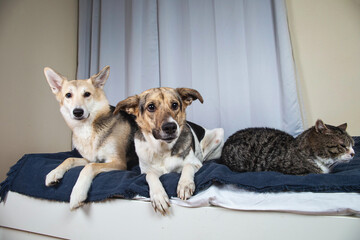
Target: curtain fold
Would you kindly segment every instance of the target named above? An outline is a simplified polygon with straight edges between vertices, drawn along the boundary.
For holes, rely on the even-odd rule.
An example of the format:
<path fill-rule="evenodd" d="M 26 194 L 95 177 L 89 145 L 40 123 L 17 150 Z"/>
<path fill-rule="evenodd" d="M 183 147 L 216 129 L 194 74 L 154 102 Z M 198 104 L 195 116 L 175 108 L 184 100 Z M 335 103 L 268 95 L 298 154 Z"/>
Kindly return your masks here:
<path fill-rule="evenodd" d="M 281 102 L 282 106 L 282 129 L 295 135 L 299 135 L 303 130 L 303 125 L 300 101 L 301 97 L 298 97 L 298 93 L 296 81 L 296 73 L 289 31 L 285 3 L 282 1 L 273 1 L 274 22 L 276 41 L 276 48 L 278 55 L 278 66 L 280 74 L 281 90 L 282 97 Z"/>
<path fill-rule="evenodd" d="M 119 0 L 108 0 L 104 1 L 96 0 L 79 0 L 79 31 L 78 78 L 87 78 L 93 74 L 97 73 L 101 68 L 107 65 L 111 67 L 109 79 L 104 88 L 110 103 L 114 105 L 119 101 L 131 95 L 141 92 L 146 89 L 159 86 L 159 52 L 157 22 L 157 4 L 156 0 L 137 1 Z"/>
<path fill-rule="evenodd" d="M 79 0 L 79 55 L 78 78 L 86 78 L 95 73 L 106 64 L 111 66 L 110 78 L 105 86 L 105 91 L 111 104 L 115 104 L 126 97 L 143 91 L 149 88 L 164 86 L 173 87 L 187 87 L 197 89 L 204 97 L 204 105 L 196 101 L 187 109 L 188 119 L 208 128 L 224 127 L 226 137 L 238 130 L 247 127 L 271 127 L 281 129 L 295 135 L 303 130 L 299 100 L 297 94 L 294 64 L 287 22 L 285 4 L 283 0 L 180 0 L 95 0 L 91 1 Z"/>

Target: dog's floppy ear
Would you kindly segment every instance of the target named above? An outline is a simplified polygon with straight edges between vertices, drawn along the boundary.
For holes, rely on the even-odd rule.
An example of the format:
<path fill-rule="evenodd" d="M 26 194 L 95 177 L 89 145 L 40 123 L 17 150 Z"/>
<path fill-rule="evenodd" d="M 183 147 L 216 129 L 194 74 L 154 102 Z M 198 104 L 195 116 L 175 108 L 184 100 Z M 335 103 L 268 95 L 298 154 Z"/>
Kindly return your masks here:
<path fill-rule="evenodd" d="M 100 88 L 102 89 L 104 87 L 105 83 L 107 80 L 109 76 L 110 68 L 110 66 L 105 66 L 100 72 L 92 76 L 91 76 L 90 80 L 91 79 L 93 84 L 96 88 Z"/>
<path fill-rule="evenodd" d="M 129 97 L 128 98 L 124 100 L 119 102 L 116 106 L 115 111 L 114 109 L 114 114 L 116 114 L 120 111 L 124 111 L 128 113 L 129 114 L 137 116 L 139 109 L 138 111 L 139 101 L 139 96 L 137 95 Z"/>
<path fill-rule="evenodd" d="M 50 86 L 53 93 L 56 94 L 60 91 L 61 91 L 62 86 L 64 81 L 67 80 L 65 77 L 60 74 L 56 72 L 52 69 L 48 67 L 45 67 L 44 69 L 44 73 L 48 83 Z"/>
<path fill-rule="evenodd" d="M 201 103 L 203 103 L 203 99 L 200 93 L 194 89 L 186 88 L 177 88 L 176 90 L 181 97 L 183 102 L 187 108 L 192 102 L 193 101 L 198 99 Z"/>

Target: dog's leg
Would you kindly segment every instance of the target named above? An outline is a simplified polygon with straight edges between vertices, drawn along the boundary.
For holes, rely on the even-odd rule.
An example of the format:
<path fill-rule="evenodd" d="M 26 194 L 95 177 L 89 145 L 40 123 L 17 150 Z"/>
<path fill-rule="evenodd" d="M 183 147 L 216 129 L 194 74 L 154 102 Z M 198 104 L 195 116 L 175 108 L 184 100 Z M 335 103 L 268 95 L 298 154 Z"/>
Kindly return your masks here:
<path fill-rule="evenodd" d="M 110 162 L 104 163 L 91 163 L 85 166 L 80 173 L 76 183 L 73 188 L 70 198 L 70 209 L 72 210 L 77 208 L 81 206 L 86 199 L 89 190 L 93 179 L 101 172 L 106 172 L 114 170 L 126 170 L 126 163 L 115 160 Z"/>
<path fill-rule="evenodd" d="M 149 192 L 152 205 L 155 211 L 159 211 L 163 216 L 169 212 L 170 202 L 167 194 L 160 180 L 159 179 L 159 175 L 154 172 L 150 171 L 146 174 L 146 180 L 149 186 Z"/>
<path fill-rule="evenodd" d="M 200 167 L 201 166 L 195 165 L 191 163 L 188 163 L 184 165 L 178 184 L 177 189 L 177 191 L 178 197 L 183 200 L 190 198 L 193 194 L 195 190 L 194 176 L 197 171 Z"/>
<path fill-rule="evenodd" d="M 193 151 L 190 151 L 188 155 L 184 160 L 184 164 L 178 184 L 177 191 L 178 197 L 183 200 L 190 198 L 193 194 L 195 190 L 194 176 L 195 174 L 200 168 L 202 166 L 202 162 L 196 157 Z"/>
<path fill-rule="evenodd" d="M 46 186 L 50 186 L 58 183 L 65 173 L 72 168 L 79 166 L 83 166 L 89 163 L 90 162 L 86 159 L 82 158 L 68 158 L 62 162 L 60 165 L 49 173 L 48 173 L 46 177 L 45 184 Z"/>

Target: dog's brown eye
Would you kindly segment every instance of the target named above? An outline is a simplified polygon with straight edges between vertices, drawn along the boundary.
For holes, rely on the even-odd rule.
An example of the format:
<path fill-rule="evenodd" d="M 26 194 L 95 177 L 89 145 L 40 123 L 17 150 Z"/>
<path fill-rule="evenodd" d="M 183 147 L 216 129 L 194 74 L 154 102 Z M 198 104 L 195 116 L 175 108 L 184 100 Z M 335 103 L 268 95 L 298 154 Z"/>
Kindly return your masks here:
<path fill-rule="evenodd" d="M 84 97 L 88 97 L 92 94 L 89 92 L 85 92 L 84 95 Z"/>
<path fill-rule="evenodd" d="M 154 104 L 150 104 L 147 106 L 147 110 L 150 112 L 154 112 L 155 110 L 155 105 Z"/>
<path fill-rule="evenodd" d="M 174 111 L 178 109 L 178 103 L 172 103 L 171 108 L 173 109 L 171 110 L 175 110 Z"/>
<path fill-rule="evenodd" d="M 71 98 L 72 96 L 72 94 L 70 93 L 66 93 L 65 96 L 67 98 Z"/>

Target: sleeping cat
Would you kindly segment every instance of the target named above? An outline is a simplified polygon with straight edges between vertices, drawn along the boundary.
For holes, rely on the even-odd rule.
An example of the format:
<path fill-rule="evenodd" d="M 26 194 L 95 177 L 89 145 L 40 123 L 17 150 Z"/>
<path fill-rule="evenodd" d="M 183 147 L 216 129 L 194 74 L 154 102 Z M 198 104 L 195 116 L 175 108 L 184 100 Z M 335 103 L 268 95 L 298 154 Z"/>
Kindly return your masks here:
<path fill-rule="evenodd" d="M 349 161 L 354 157 L 355 153 L 353 149 L 354 141 L 346 131 L 347 123 L 343 124 L 337 127 L 325 124 L 321 120 L 317 120 L 315 125 L 301 134 L 296 138 L 282 131 L 268 128 L 252 128 L 241 130 L 230 136 L 224 145 L 222 152 L 221 161 L 233 171 L 242 172 L 267 171 L 277 171 L 285 174 L 302 175 L 312 173 L 329 173 L 331 169 L 336 163 Z"/>

